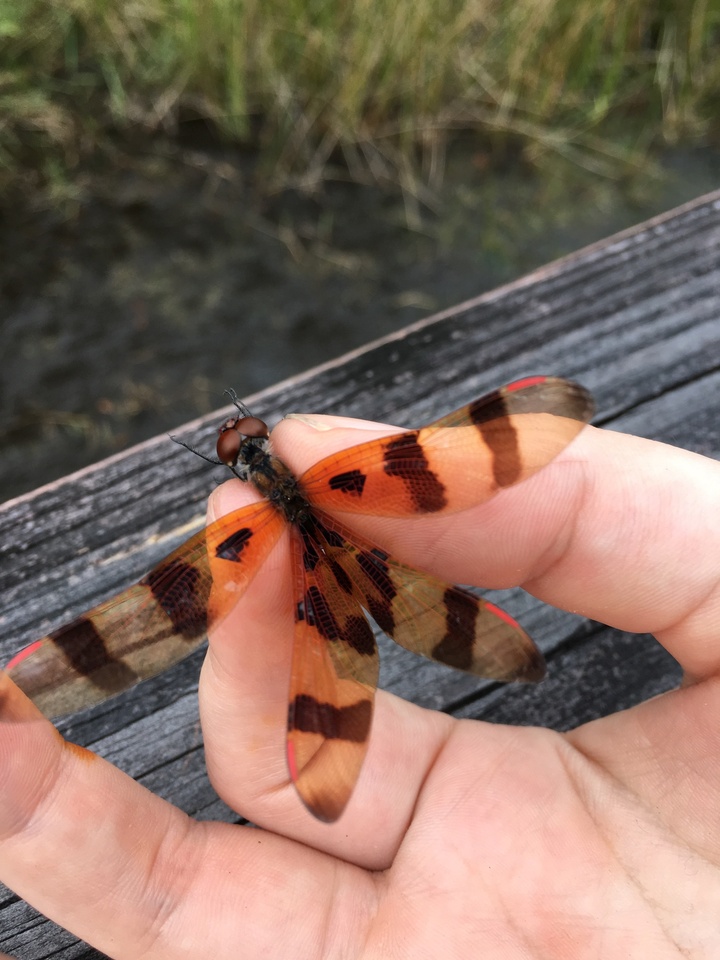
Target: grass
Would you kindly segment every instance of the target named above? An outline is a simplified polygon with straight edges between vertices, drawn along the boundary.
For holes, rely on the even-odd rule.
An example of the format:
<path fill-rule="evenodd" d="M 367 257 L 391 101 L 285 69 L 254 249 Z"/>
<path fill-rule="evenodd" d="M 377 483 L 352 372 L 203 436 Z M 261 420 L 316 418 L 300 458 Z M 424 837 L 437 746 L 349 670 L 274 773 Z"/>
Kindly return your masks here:
<path fill-rule="evenodd" d="M 558 152 L 600 172 L 614 174 L 641 160 L 649 143 L 695 141 L 717 136 L 720 101 L 720 0 L 443 0 L 111 0 L 0 0 L 0 169 L 5 186 L 24 184 L 51 194 L 68 183 L 77 164 L 108 155 L 122 138 L 160 129 L 173 132 L 188 119 L 207 120 L 223 137 L 255 148 L 267 185 L 314 182 L 339 160 L 355 179 L 393 179 L 414 187 L 442 176 L 443 144 L 458 129 L 478 130 L 493 150 L 520 149 L 534 163 Z"/>

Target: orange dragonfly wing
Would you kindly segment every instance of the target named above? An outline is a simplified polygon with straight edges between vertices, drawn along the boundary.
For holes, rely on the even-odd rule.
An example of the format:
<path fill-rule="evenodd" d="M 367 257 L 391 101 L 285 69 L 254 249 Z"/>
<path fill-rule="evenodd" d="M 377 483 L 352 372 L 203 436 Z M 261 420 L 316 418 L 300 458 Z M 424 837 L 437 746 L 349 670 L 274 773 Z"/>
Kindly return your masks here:
<path fill-rule="evenodd" d="M 347 589 L 337 560 L 344 550 L 342 542 L 327 540 L 321 527 L 311 521 L 303 530 L 293 528 L 293 569 L 295 577 L 296 617 L 288 716 L 287 755 L 290 776 L 304 804 L 320 820 L 331 823 L 340 816 L 355 786 L 367 750 L 379 669 L 379 659 L 373 632 L 358 602 Z"/>
<path fill-rule="evenodd" d="M 205 641 L 207 629 L 224 618 L 243 594 L 287 524 L 268 501 L 261 501 L 226 515 L 186 541 L 138 583 L 20 651 L 5 667 L 11 678 L 48 717 L 59 717 L 99 702 L 161 672 L 188 655 Z"/>
<path fill-rule="evenodd" d="M 538 682 L 545 674 L 544 658 L 524 630 L 504 611 L 474 594 L 396 561 L 331 518 L 319 513 L 293 534 L 293 552 L 296 581 L 296 623 L 291 680 L 287 750 L 289 773 L 305 805 L 318 818 L 329 823 L 340 816 L 355 786 L 367 748 L 378 672 L 378 657 L 373 632 L 362 610 L 366 610 L 383 630 L 401 646 L 439 662 L 489 679 Z"/>
<path fill-rule="evenodd" d="M 590 394 L 578 384 L 557 378 L 535 377 L 521 380 L 495 391 L 421 429 L 402 432 L 382 439 L 367 441 L 319 461 L 300 477 L 301 490 L 313 505 L 324 510 L 402 517 L 428 513 L 448 513 L 460 511 L 485 501 L 504 488 L 526 479 L 548 463 L 570 443 L 592 416 L 594 408 Z"/>
<path fill-rule="evenodd" d="M 347 576 L 354 595 L 384 632 L 402 647 L 433 660 L 484 678 L 504 681 L 538 682 L 545 676 L 545 664 L 542 655 L 530 637 L 514 619 L 502 609 L 466 590 L 413 567 L 396 561 L 384 551 L 331 517 L 321 515 L 323 525 L 343 540 L 344 548 L 337 554 L 336 563 Z"/>

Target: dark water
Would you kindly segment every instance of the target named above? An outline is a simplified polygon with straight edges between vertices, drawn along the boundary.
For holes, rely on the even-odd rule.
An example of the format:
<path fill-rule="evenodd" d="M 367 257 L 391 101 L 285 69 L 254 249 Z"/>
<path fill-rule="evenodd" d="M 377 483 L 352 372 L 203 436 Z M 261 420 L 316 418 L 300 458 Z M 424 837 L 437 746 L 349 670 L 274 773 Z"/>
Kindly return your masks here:
<path fill-rule="evenodd" d="M 244 163 L 226 152 L 172 149 L 165 144 L 101 179 L 88 180 L 85 199 L 63 217 L 31 212 L 9 201 L 0 212 L 0 500 L 7 499 L 215 408 L 228 385 L 245 395 L 432 313 L 479 294 L 566 253 L 720 186 L 720 151 L 673 152 L 661 157 L 662 177 L 646 175 L 629 182 L 606 181 L 561 163 L 539 176 L 527 171 L 486 172 L 484 160 L 459 146 L 450 158 L 443 186 L 425 206 L 415 204 L 399 190 L 330 182 L 315 197 L 291 193 L 263 200 L 253 191 Z"/>

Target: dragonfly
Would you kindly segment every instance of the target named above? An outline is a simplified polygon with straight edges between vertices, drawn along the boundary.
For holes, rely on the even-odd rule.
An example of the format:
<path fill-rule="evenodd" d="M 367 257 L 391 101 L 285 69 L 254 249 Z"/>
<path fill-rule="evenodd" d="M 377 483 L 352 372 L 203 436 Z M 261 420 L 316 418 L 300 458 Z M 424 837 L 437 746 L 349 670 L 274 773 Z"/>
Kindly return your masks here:
<path fill-rule="evenodd" d="M 187 540 L 135 585 L 21 650 L 6 666 L 7 673 L 47 717 L 59 717 L 96 704 L 176 664 L 204 642 L 208 631 L 230 614 L 277 543 L 289 532 L 294 624 L 286 734 L 288 775 L 305 807 L 320 821 L 333 822 L 342 814 L 355 787 L 368 746 L 379 667 L 376 638 L 366 614 L 400 646 L 451 667 L 492 680 L 538 682 L 545 674 L 544 658 L 530 637 L 508 613 L 472 592 L 401 562 L 357 531 L 352 521 L 359 515 L 411 518 L 460 512 L 529 477 L 556 457 L 593 417 L 593 397 L 579 383 L 541 375 L 512 382 L 425 426 L 366 441 L 320 460 L 297 478 L 274 452 L 268 427 L 232 395 L 236 411 L 220 427 L 213 463 L 226 465 L 238 479 L 252 484 L 263 498 L 221 517 Z"/>

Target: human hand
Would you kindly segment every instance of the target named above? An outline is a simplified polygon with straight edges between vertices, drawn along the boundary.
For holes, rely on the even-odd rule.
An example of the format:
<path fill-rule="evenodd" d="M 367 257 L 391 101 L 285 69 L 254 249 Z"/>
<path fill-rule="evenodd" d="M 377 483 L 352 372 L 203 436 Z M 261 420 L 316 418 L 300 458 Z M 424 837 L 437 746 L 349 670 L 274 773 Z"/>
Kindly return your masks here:
<path fill-rule="evenodd" d="M 529 481 L 457 517 L 401 521 L 356 517 L 353 522 L 400 559 L 417 562 L 448 579 L 500 587 L 517 581 L 543 599 L 628 630 L 652 631 L 682 665 L 694 684 L 567 734 L 452 719 L 378 692 L 371 744 L 358 786 L 343 817 L 333 825 L 319 824 L 303 809 L 287 779 L 282 741 L 287 705 L 291 610 L 284 559 L 275 552 L 232 617 L 215 632 L 202 674 L 200 696 L 208 769 L 222 799 L 267 830 L 192 821 L 102 760 L 64 743 L 5 677 L 1 682 L 0 771 L 0 878 L 44 912 L 115 958 L 312 958 L 413 956 L 581 959 L 711 957 L 719 956 L 720 856 L 718 742 L 720 645 L 712 645 L 720 623 L 720 465 L 673 448 L 589 428 L 555 461 Z M 273 433 L 277 451 L 297 472 L 341 446 L 358 442 L 357 430 L 324 432 L 286 421 Z M 215 492 L 211 508 L 217 517 L 251 499 L 251 490 L 233 480 Z"/>

